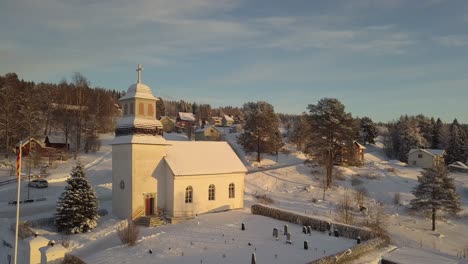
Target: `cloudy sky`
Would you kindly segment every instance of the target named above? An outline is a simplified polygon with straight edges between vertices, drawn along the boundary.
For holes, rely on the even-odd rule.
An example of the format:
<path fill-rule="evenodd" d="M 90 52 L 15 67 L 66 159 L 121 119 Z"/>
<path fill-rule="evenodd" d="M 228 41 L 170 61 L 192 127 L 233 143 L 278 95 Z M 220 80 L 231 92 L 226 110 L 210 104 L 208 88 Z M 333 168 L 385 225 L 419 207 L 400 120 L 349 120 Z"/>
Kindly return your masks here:
<path fill-rule="evenodd" d="M 69 78 L 75 72 L 81 72 L 96 86 L 123 90 L 136 81 L 136 68 L 138 63 L 143 64 L 143 82 L 149 85 L 155 94 L 166 99 L 182 99 L 218 105 L 241 105 L 248 101 L 266 100 L 274 105 L 277 112 L 300 113 L 323 97 L 339 98 L 355 116 L 369 116 L 376 120 L 385 121 L 392 120 L 405 113 L 438 116 L 448 123 L 455 117 L 464 122 L 468 122 L 468 0 L 424 0 L 418 1 L 382 0 L 378 1 L 366 0 L 289 1 L 279 0 L 155 0 L 130 1 L 126 0 L 7 0 L 0 3 L 0 74 L 15 72 L 25 80 L 56 82 Z"/>

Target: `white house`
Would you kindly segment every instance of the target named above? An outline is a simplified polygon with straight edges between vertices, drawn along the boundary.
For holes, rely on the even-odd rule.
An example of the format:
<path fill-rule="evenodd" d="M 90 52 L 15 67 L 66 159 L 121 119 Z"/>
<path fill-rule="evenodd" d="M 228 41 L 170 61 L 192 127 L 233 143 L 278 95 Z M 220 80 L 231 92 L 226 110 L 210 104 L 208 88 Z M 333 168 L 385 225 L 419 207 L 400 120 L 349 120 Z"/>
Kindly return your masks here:
<path fill-rule="evenodd" d="M 444 163 L 444 160 L 445 150 L 435 149 L 411 149 L 408 154 L 408 165 L 413 166 L 424 168 L 432 168 L 438 164 L 440 164 Z"/>
<path fill-rule="evenodd" d="M 204 213 L 239 208 L 243 208 L 244 194 L 244 180 L 246 169 L 229 145 L 225 142 L 185 142 L 165 140 L 162 136 L 162 124 L 155 118 L 155 114 L 148 115 L 146 111 L 157 102 L 149 87 L 141 83 L 141 68 L 139 64 L 137 83 L 129 87 L 126 95 L 120 100 L 122 104 L 126 104 L 135 107 L 143 102 L 143 111 L 137 111 L 130 109 L 118 121 L 116 127 L 116 136 L 112 144 L 112 157 L 113 183 L 112 188 L 113 210 L 114 214 L 121 218 L 130 218 L 134 219 L 140 216 L 151 216 L 163 212 L 169 218 L 173 220 L 182 217 L 189 217 Z"/>

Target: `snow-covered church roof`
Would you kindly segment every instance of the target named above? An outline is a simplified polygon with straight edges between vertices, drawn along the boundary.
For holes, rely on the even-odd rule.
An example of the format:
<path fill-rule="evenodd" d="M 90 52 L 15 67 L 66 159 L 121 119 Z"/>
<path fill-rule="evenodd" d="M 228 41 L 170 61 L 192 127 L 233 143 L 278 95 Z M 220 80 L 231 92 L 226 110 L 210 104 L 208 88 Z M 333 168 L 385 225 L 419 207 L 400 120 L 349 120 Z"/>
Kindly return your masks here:
<path fill-rule="evenodd" d="M 152 93 L 150 88 L 146 85 L 142 83 L 135 83 L 137 84 L 132 84 L 127 90 L 126 94 L 119 99 L 120 100 L 124 100 L 132 98 L 137 98 L 148 99 L 157 100 L 157 99 Z"/>
<path fill-rule="evenodd" d="M 247 172 L 246 168 L 229 145 L 227 142 L 217 142 L 199 141 L 195 142 L 191 141 L 186 142 L 182 141 L 168 141 L 171 145 L 168 147 L 165 159 L 169 167 L 175 176 L 202 175 L 219 174 L 242 173 Z"/>

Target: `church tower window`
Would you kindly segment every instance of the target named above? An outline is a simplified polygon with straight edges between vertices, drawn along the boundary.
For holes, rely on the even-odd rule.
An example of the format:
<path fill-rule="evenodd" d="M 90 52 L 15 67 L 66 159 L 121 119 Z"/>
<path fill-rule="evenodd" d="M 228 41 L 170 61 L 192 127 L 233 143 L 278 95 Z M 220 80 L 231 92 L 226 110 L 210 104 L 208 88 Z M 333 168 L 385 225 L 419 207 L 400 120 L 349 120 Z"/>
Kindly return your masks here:
<path fill-rule="evenodd" d="M 154 115 L 153 105 L 152 104 L 148 104 L 148 115 L 150 116 L 154 116 Z"/>
<path fill-rule="evenodd" d="M 235 198 L 235 187 L 234 183 L 230 183 L 229 186 L 229 198 Z"/>
<path fill-rule="evenodd" d="M 185 191 L 185 203 L 192 203 L 193 199 L 193 188 L 190 186 L 188 186 Z"/>
<path fill-rule="evenodd" d="M 138 115 L 144 115 L 144 104 L 143 103 L 139 103 Z"/>
<path fill-rule="evenodd" d="M 212 183 L 210 186 L 209 184 L 209 194 L 208 196 L 209 200 L 215 200 L 215 187 Z"/>
<path fill-rule="evenodd" d="M 128 105 L 126 102 L 124 105 L 124 115 L 128 115 Z"/>

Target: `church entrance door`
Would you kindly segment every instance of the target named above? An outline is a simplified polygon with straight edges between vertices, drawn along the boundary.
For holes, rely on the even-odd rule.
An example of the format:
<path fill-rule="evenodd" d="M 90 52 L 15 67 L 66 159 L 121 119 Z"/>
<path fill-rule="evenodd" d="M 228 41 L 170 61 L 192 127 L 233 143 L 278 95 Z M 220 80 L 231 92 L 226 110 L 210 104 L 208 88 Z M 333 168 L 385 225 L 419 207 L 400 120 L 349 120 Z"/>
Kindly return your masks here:
<path fill-rule="evenodd" d="M 145 201 L 145 215 L 153 215 L 154 213 L 154 199 L 156 198 L 146 198 Z"/>

